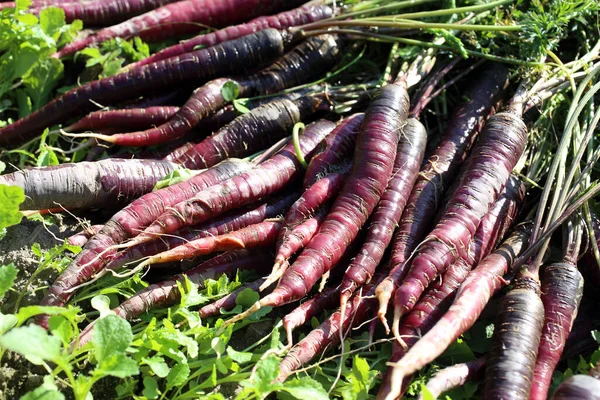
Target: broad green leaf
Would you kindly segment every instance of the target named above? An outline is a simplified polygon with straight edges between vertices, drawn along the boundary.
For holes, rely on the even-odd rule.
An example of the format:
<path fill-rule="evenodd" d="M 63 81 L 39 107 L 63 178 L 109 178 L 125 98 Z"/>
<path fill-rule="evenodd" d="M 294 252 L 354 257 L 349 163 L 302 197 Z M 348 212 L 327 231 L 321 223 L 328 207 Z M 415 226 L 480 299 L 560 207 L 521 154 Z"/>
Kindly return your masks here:
<path fill-rule="evenodd" d="M 255 291 L 249 288 L 246 288 L 239 293 L 235 301 L 237 305 L 240 305 L 246 308 L 250 307 L 260 299 L 260 295 Z"/>
<path fill-rule="evenodd" d="M 150 377 L 144 377 L 143 382 L 144 388 L 142 393 L 145 396 L 149 399 L 157 399 L 160 393 L 158 389 L 158 384 L 156 380 L 154 378 Z"/>
<path fill-rule="evenodd" d="M 38 62 L 23 78 L 24 87 L 31 100 L 33 110 L 37 110 L 48 102 L 52 96 L 52 92 L 56 87 L 63 74 L 64 66 L 60 60 L 53 58 L 49 58 Z"/>
<path fill-rule="evenodd" d="M 436 400 L 434 396 L 431 393 L 426 387 L 426 386 L 422 384 L 421 387 L 421 399 L 424 400 Z"/>
<path fill-rule="evenodd" d="M 0 266 L 0 300 L 5 294 L 13 285 L 18 272 L 17 268 L 11 262 L 11 264 Z"/>
<path fill-rule="evenodd" d="M 232 360 L 240 364 L 246 363 L 252 360 L 253 353 L 247 352 L 239 352 L 235 350 L 231 347 L 227 347 L 227 353 Z"/>
<path fill-rule="evenodd" d="M 185 181 L 198 174 L 199 171 L 194 171 L 187 169 L 176 169 L 170 173 L 162 179 L 157 182 L 152 190 L 159 190 L 172 185 Z"/>
<path fill-rule="evenodd" d="M 52 316 L 49 320 L 49 328 L 53 335 L 61 339 L 61 340 L 65 346 L 68 346 L 75 334 L 74 329 L 71 323 L 63 316 L 58 315 L 56 316 Z"/>
<path fill-rule="evenodd" d="M 221 93 L 225 101 L 230 102 L 234 100 L 238 97 L 239 93 L 239 88 L 237 84 L 233 81 L 227 81 L 223 86 L 221 90 Z"/>
<path fill-rule="evenodd" d="M 179 363 L 174 366 L 168 374 L 166 379 L 167 381 L 167 389 L 174 388 L 172 387 L 177 387 L 185 383 L 190 374 L 190 368 L 188 364 Z"/>
<path fill-rule="evenodd" d="M 0 335 L 2 335 L 10 329 L 14 327 L 18 322 L 18 318 L 15 315 L 11 314 L 4 314 L 0 313 Z"/>
<path fill-rule="evenodd" d="M 104 295 L 97 295 L 99 296 L 94 296 L 91 300 L 91 305 L 92 307 L 100 312 L 100 318 L 103 318 L 108 315 L 112 313 L 111 311 L 110 304 L 110 299 L 108 296 Z"/>
<path fill-rule="evenodd" d="M 236 99 L 233 101 L 233 105 L 236 110 L 237 111 L 241 114 L 246 114 L 250 112 L 250 108 L 249 110 L 246 106 L 246 102 L 240 99 Z"/>
<path fill-rule="evenodd" d="M 56 389 L 49 389 L 43 386 L 41 386 L 32 391 L 27 393 L 19 399 L 22 400 L 65 400 L 65 396 Z"/>
<path fill-rule="evenodd" d="M 282 388 L 282 385 L 278 383 L 272 383 L 277 377 L 279 370 L 279 364 L 280 360 L 274 355 L 271 354 L 257 363 L 256 370 L 254 374 L 248 379 L 239 383 L 243 388 L 252 392 L 259 398 L 263 398 L 270 393 L 278 389 Z"/>
<path fill-rule="evenodd" d="M 125 320 L 115 315 L 111 314 L 97 321 L 92 336 L 92 341 L 95 352 L 96 359 L 100 362 L 110 355 L 124 353 L 127 348 L 131 343 L 133 337 L 130 324 Z"/>
<path fill-rule="evenodd" d="M 309 377 L 305 377 L 298 379 L 294 379 L 290 381 L 286 381 L 283 388 L 281 390 L 288 393 L 297 399 L 323 400 L 327 400 L 330 398 L 327 392 L 320 383 Z"/>
<path fill-rule="evenodd" d="M 104 376 L 104 375 L 108 375 L 120 378 L 136 375 L 139 371 L 136 361 L 122 353 L 114 353 L 102 359 L 94 373 Z"/>
<path fill-rule="evenodd" d="M 65 13 L 63 9 L 54 7 L 50 7 L 42 10 L 39 15 L 39 20 L 41 29 L 49 36 L 56 39 L 55 34 L 60 34 L 60 28 L 65 25 Z"/>
<path fill-rule="evenodd" d="M 55 152 L 47 146 L 44 146 L 44 148 L 41 152 L 37 160 L 37 166 L 40 167 L 51 166 L 60 164 L 57 156 Z"/>
<path fill-rule="evenodd" d="M 154 356 L 154 357 L 142 359 L 142 362 L 150 367 L 153 372 L 158 376 L 162 378 L 166 377 L 169 373 L 169 368 L 163 358 L 159 356 Z"/>
<path fill-rule="evenodd" d="M 32 364 L 41 365 L 45 361 L 50 361 L 60 359 L 61 341 L 57 337 L 48 335 L 47 331 L 38 325 L 31 325 L 29 326 L 16 328 L 11 330 L 0 338 L 0 346 L 4 347 L 20 354 L 27 358 Z"/>
<path fill-rule="evenodd" d="M 25 199 L 24 191 L 20 187 L 12 186 L 8 186 L 0 184 L 0 203 L 3 207 L 0 207 L 0 229 L 2 229 L 20 223 L 23 215 L 19 210 L 19 206 Z"/>
<path fill-rule="evenodd" d="M 30 318 L 34 316 L 42 314 L 53 315 L 62 315 L 66 318 L 70 320 L 75 320 L 80 309 L 76 307 L 70 307 L 66 308 L 64 307 L 42 306 L 29 306 L 20 308 L 16 315 L 18 318 L 20 323 L 24 323 L 26 321 Z"/>

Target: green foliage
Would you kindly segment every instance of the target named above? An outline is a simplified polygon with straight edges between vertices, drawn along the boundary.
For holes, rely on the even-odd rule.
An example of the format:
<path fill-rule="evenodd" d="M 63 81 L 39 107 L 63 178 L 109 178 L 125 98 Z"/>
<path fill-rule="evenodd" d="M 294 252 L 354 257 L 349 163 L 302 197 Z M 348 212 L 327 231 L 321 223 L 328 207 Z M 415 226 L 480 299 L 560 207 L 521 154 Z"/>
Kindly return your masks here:
<path fill-rule="evenodd" d="M 4 185 L 0 184 L 0 203 L 2 206 L 0 209 L 0 230 L 19 223 L 22 218 L 22 214 L 19 210 L 19 206 L 25 199 L 24 191 L 20 187 Z"/>
<path fill-rule="evenodd" d="M 17 268 L 11 262 L 11 264 L 0 266 L 0 300 L 5 294 L 13 285 L 18 272 Z"/>
<path fill-rule="evenodd" d="M 126 40 L 119 38 L 112 39 L 101 44 L 99 48 L 90 47 L 79 51 L 76 55 L 76 59 L 83 57 L 86 61 L 85 67 L 89 68 L 96 68 L 100 72 L 93 78 L 102 78 L 114 75 L 120 72 L 124 64 L 139 61 L 149 56 L 149 47 L 138 36 L 131 40 Z"/>
<path fill-rule="evenodd" d="M 179 169 L 176 169 L 160 180 L 156 183 L 153 189 L 154 191 L 159 190 L 172 185 L 185 181 L 198 174 L 200 171 L 195 171 L 183 168 Z"/>

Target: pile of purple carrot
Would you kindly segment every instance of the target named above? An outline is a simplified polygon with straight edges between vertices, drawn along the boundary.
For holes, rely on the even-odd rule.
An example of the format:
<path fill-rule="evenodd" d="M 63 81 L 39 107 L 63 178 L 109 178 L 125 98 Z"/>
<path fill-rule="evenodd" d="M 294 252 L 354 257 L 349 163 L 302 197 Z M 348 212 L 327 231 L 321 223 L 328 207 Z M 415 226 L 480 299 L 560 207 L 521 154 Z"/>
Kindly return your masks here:
<path fill-rule="evenodd" d="M 402 398 L 415 373 L 430 364 L 475 324 L 494 295 L 504 295 L 498 309 L 492 346 L 488 356 L 439 371 L 426 386 L 434 398 L 470 379 L 484 377 L 483 399 L 546 399 L 583 294 L 584 278 L 576 267 L 580 259 L 596 274 L 597 245 L 585 228 L 600 228 L 596 219 L 586 225 L 583 210 L 597 190 L 589 184 L 596 153 L 589 151 L 600 114 L 597 110 L 576 133 L 571 133 L 583 110 L 600 88 L 596 82 L 598 47 L 580 62 L 521 77 L 504 64 L 451 57 L 433 45 L 401 61 L 392 55 L 383 79 L 353 85 L 323 83 L 329 75 L 341 71 L 366 43 L 349 29 L 326 29 L 352 20 L 340 19 L 325 25 L 341 11 L 322 2 L 255 0 L 122 1 L 110 0 L 70 2 L 32 0 L 31 13 L 51 5 L 63 8 L 68 21 L 79 19 L 92 26 L 108 26 L 66 46 L 53 56 L 64 58 L 84 48 L 117 37 L 139 36 L 148 41 L 197 32 L 202 25 L 222 28 L 166 48 L 114 75 L 75 87 L 23 118 L 0 129 L 0 146 L 13 149 L 39 137 L 44 129 L 61 126 L 54 132 L 90 148 L 89 161 L 20 171 L 0 176 L 0 184 L 21 186 L 27 195 L 22 210 L 120 209 L 107 221 L 68 239 L 84 248 L 45 293 L 42 306 L 66 306 L 78 289 L 109 273 L 122 278 L 161 264 L 178 272 L 123 301 L 113 312 L 130 321 L 147 311 L 180 303 L 180 283 L 186 279 L 197 285 L 225 274 L 233 278 L 239 270 L 252 270 L 262 277 L 199 309 L 203 320 L 235 308 L 237 295 L 249 288 L 261 294 L 259 302 L 224 322 L 222 329 L 264 308 L 296 303 L 297 307 L 282 318 L 287 341 L 277 380 L 283 381 L 328 349 L 335 349 L 353 329 L 367 324 L 371 334 L 393 339 L 393 353 L 377 397 L 381 399 Z M 564 133 L 557 138 L 556 155 L 541 167 L 533 154 L 542 152 L 536 125 L 554 95 L 577 88 Z M 461 95 L 438 133 L 428 135 L 428 103 L 451 85 L 460 85 Z M 576 376 L 555 392 L 554 399 L 590 398 L 600 384 L 594 377 Z M 194 171 L 190 179 L 153 191 L 157 182 L 182 167 Z M 97 160 L 108 146 L 149 147 L 139 151 Z M 295 330 L 329 311 L 324 322 L 298 341 Z M 80 347 L 91 339 L 92 322 L 77 339 Z M 200 258 L 204 261 L 183 272 L 179 262 Z M 563 234 L 563 244 L 549 246 L 555 232 Z M 252 98 L 241 111 L 237 98 Z M 47 315 L 35 321 L 47 328 Z M 558 258 L 547 250 L 551 247 L 563 253 Z M 113 108 L 97 111 L 98 103 Z"/>

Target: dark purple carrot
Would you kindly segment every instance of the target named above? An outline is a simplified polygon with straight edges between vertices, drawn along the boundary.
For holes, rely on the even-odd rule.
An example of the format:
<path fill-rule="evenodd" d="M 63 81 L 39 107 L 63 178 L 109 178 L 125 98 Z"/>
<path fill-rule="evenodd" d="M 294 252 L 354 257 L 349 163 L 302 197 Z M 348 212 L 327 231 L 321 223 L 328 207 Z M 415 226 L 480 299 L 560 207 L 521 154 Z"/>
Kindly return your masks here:
<path fill-rule="evenodd" d="M 330 35 L 311 38 L 297 46 L 270 66 L 255 74 L 246 77 L 216 79 L 195 90 L 192 95 L 175 115 L 167 122 L 159 126 L 147 130 L 112 136 L 93 136 L 108 142 L 124 146 L 145 146 L 159 144 L 179 137 L 188 132 L 203 119 L 224 107 L 229 100 L 223 95 L 223 89 L 226 84 L 237 86 L 238 95 L 242 97 L 250 97 L 275 93 L 287 88 L 306 83 L 320 76 L 334 66 L 341 56 L 343 44 L 337 37 Z M 258 122 L 253 120 L 245 122 L 251 127 Z M 269 109 L 261 117 L 269 116 L 269 112 L 277 112 Z M 205 148 L 199 148 L 197 152 L 202 154 Z M 298 105 L 298 110 L 303 110 L 302 105 Z M 253 143 L 250 137 L 247 141 Z M 294 114 L 291 109 L 289 113 Z"/>
<path fill-rule="evenodd" d="M 119 159 L 111 159 L 94 162 L 86 162 L 28 169 L 0 176 L 0 183 L 9 185 L 20 186 L 24 191 L 27 199 L 19 206 L 25 210 L 35 210 L 62 207 L 66 209 L 89 208 L 110 208 L 119 207 L 151 191 L 157 182 L 180 166 L 169 161 L 151 160 Z"/>
<path fill-rule="evenodd" d="M 145 108 L 135 108 L 93 112 L 76 122 L 63 129 L 65 132 L 72 132 L 90 130 L 95 130 L 108 128 L 133 129 L 148 128 L 155 125 L 159 125 L 169 120 L 179 109 L 179 107 L 167 106 L 157 106 Z"/>
<path fill-rule="evenodd" d="M 466 259 L 470 242 L 481 220 L 499 196 L 509 179 L 510 174 L 524 150 L 527 142 L 527 128 L 518 113 L 503 112 L 494 115 L 487 121 L 483 131 L 468 160 L 458 188 L 452 197 L 441 220 L 420 245 L 415 256 L 411 258 L 409 271 L 406 277 L 395 293 L 393 331 L 396 336 L 401 316 L 409 312 L 431 282 L 441 274 L 458 258 Z"/>
<path fill-rule="evenodd" d="M 101 30 L 85 38 L 71 42 L 53 55 L 56 59 L 65 57 L 93 44 L 100 43 L 116 37 L 126 38 L 135 36 L 139 36 L 146 41 L 156 41 L 183 34 L 197 32 L 204 26 L 220 27 L 244 21 L 259 15 L 295 6 L 301 2 L 297 0 L 287 1 L 275 0 L 184 0 L 161 7 L 118 24 Z"/>
<path fill-rule="evenodd" d="M 531 400 L 547 400 L 553 373 L 560 359 L 577 314 L 580 302 L 583 295 L 583 288 L 584 280 L 576 265 L 579 253 L 580 240 L 569 234 L 568 229 L 564 229 L 567 233 L 563 241 L 564 255 L 561 263 L 554 263 L 544 268 L 542 278 L 541 297 L 544 307 L 544 323 L 541 335 L 537 359 L 535 364 L 534 375 L 530 395 Z"/>
<path fill-rule="evenodd" d="M 340 292 L 338 284 L 337 286 L 325 288 L 322 292 L 316 294 L 297 307 L 283 318 L 282 322 L 287 335 L 288 341 L 287 347 L 291 348 L 293 344 L 293 337 L 292 333 L 294 329 L 303 325 L 313 317 L 318 315 L 327 309 L 333 308 L 338 302 Z"/>
<path fill-rule="evenodd" d="M 255 249 L 251 250 L 243 249 L 227 252 L 216 256 L 181 274 L 175 275 L 172 279 L 151 285 L 126 300 L 113 310 L 120 317 L 129 320 L 151 309 L 162 308 L 176 304 L 181 298 L 181 293 L 176 282 L 183 282 L 185 276 L 194 284 L 201 287 L 206 279 L 215 279 L 224 274 L 231 277 L 239 270 L 254 270 L 259 274 L 267 269 L 272 261 L 272 255 L 267 251 Z M 80 334 L 78 346 L 82 346 L 90 340 L 94 322 L 88 325 Z"/>
<path fill-rule="evenodd" d="M 328 208 L 320 208 L 314 214 L 303 221 L 293 226 L 288 226 L 286 232 L 282 234 L 283 226 L 280 231 L 277 246 L 275 262 L 270 275 L 266 278 L 264 284 L 260 287 L 261 291 L 269 286 L 280 278 L 286 270 L 289 264 L 288 259 L 306 246 L 316 234 L 326 217 Z"/>
<path fill-rule="evenodd" d="M 363 122 L 364 114 L 360 113 L 349 116 L 342 121 L 331 134 L 327 136 L 319 146 L 307 167 L 303 185 L 305 189 L 315 184 L 318 180 L 332 172 L 336 172 L 336 166 L 343 164 L 345 160 L 350 160 L 352 156 L 360 126 Z"/>
<path fill-rule="evenodd" d="M 302 176 L 303 170 L 295 152 L 293 143 L 288 143 L 279 153 L 243 174 L 203 191 L 199 191 L 193 196 L 186 196 L 187 200 L 178 204 L 160 216 L 142 233 L 130 242 L 131 246 L 148 241 L 163 234 L 171 233 L 185 226 L 195 225 L 235 208 L 248 204 L 275 193 Z M 305 157 L 310 154 L 321 140 L 335 127 L 334 123 L 325 120 L 321 120 L 308 126 L 304 133 L 300 138 L 300 145 L 302 153 Z"/>
<path fill-rule="evenodd" d="M 494 293 L 509 282 L 503 280 L 503 275 L 513 272 L 511 268 L 513 262 L 527 247 L 531 225 L 521 225 L 499 248 L 483 259 L 472 272 L 470 272 L 456 294 L 453 302 L 449 309 L 431 328 L 408 352 L 403 351 L 401 347 L 397 346 L 400 356 L 396 355 L 394 359 L 398 360 L 393 367 L 393 372 L 389 370 L 385 383 L 381 388 L 381 398 L 396 399 L 397 393 L 394 388 L 402 389 L 400 382 L 434 360 L 448 348 L 458 337 L 469 329 L 476 321 Z"/>
<path fill-rule="evenodd" d="M 293 192 L 285 195 L 270 198 L 260 204 L 253 204 L 230 212 L 220 217 L 195 226 L 178 231 L 167 237 L 161 238 L 127 249 L 115 256 L 106 268 L 115 269 L 150 256 L 166 251 L 190 241 L 211 236 L 216 236 L 239 230 L 253 224 L 257 224 L 269 218 L 274 218 L 283 213 L 298 196 L 298 192 Z"/>
<path fill-rule="evenodd" d="M 239 321 L 264 306 L 279 306 L 302 298 L 324 274 L 337 264 L 347 248 L 356 237 L 380 198 L 391 176 L 400 138 L 401 128 L 405 123 L 408 112 L 409 100 L 405 81 L 384 86 L 372 101 L 365 115 L 357 141 L 352 170 L 343 188 L 332 206 L 330 212 L 317 233 L 296 260 L 283 275 L 276 289 L 245 312 L 229 320 L 226 324 Z"/>
<path fill-rule="evenodd" d="M 524 269 L 515 280 L 514 288 L 506 294 L 500 304 L 497 317 L 485 375 L 484 398 L 489 399 L 529 399 L 535 363 L 539 349 L 540 335 L 544 322 L 544 306 L 540 298 L 540 286 L 537 278 Z"/>
<path fill-rule="evenodd" d="M 159 94 L 144 96 L 134 99 L 128 101 L 123 104 L 123 109 L 136 108 L 144 108 L 160 106 L 179 106 L 188 98 L 192 90 L 184 88 L 169 91 Z"/>
<path fill-rule="evenodd" d="M 271 16 L 262 16 L 254 19 L 244 24 L 236 25 L 202 35 L 200 35 L 164 49 L 140 61 L 130 64 L 125 68 L 130 69 L 189 52 L 201 47 L 208 47 L 252 33 L 268 28 L 283 29 L 318 21 L 332 16 L 332 10 L 328 5 L 306 5 L 289 11 L 285 11 Z"/>
<path fill-rule="evenodd" d="M 242 286 L 225 296 L 213 302 L 202 307 L 199 311 L 200 318 L 205 318 L 218 315 L 222 309 L 227 310 L 233 309 L 236 305 L 236 301 L 240 293 L 247 289 L 258 292 L 260 287 L 264 281 L 264 278 L 261 278 L 248 284 Z"/>
<path fill-rule="evenodd" d="M 72 289 L 89 280 L 100 271 L 116 252 L 114 246 L 130 238 L 135 236 L 168 208 L 172 206 L 202 190 L 217 184 L 248 169 L 250 164 L 240 160 L 231 159 L 201 173 L 187 181 L 147 194 L 136 200 L 120 211 L 109 220 L 101 231 L 88 241 L 84 248 L 51 286 L 42 301 L 41 305 L 64 305 L 72 295 Z M 47 326 L 47 317 L 41 317 L 37 320 L 40 325 Z"/>
<path fill-rule="evenodd" d="M 425 128 L 417 119 L 409 118 L 402 131 L 392 175 L 378 204 L 370 218 L 365 240 L 355 259 L 349 265 L 340 286 L 340 305 L 342 313 L 349 298 L 354 291 L 370 280 L 380 262 L 398 224 L 407 201 L 418 175 L 424 155 L 427 139 L 427 133 Z"/>
<path fill-rule="evenodd" d="M 96 107 L 90 100 L 104 105 L 163 89 L 184 84 L 196 84 L 220 76 L 244 72 L 266 63 L 282 55 L 288 40 L 281 32 L 273 29 L 266 30 L 215 46 L 176 57 L 134 70 L 88 83 L 70 90 L 30 115 L 0 129 L 0 146 L 15 147 L 39 135 L 43 129 L 72 117 L 88 111 Z"/>
<path fill-rule="evenodd" d="M 379 319 L 387 325 L 385 318 L 389 301 L 395 290 L 408 272 L 407 262 L 415 249 L 430 230 L 435 212 L 440 206 L 443 195 L 455 178 L 456 174 L 484 121 L 499 97 L 507 80 L 508 71 L 503 65 L 493 64 L 481 72 L 483 73 L 466 92 L 466 96 L 469 100 L 462 103 L 454 111 L 439 145 L 420 172 L 401 219 L 400 225 L 392 241 L 390 265 L 391 269 L 390 276 L 384 280 L 377 289 L 377 296 L 379 300 Z"/>
<path fill-rule="evenodd" d="M 28 12 L 38 14 L 42 9 L 50 7 L 60 7 L 65 13 L 66 22 L 71 22 L 77 19 L 82 20 L 85 26 L 108 26 L 123 21 L 167 4 L 176 2 L 180 0 L 95 0 L 82 2 L 73 1 L 46 2 L 50 4 L 36 4 L 32 3 Z"/>
<path fill-rule="evenodd" d="M 197 169 L 207 167 L 230 157 L 244 157 L 269 147 L 290 133 L 294 125 L 322 108 L 328 108 L 328 103 L 324 102 L 321 96 L 314 96 L 310 95 L 294 101 L 284 99 L 274 101 L 240 116 L 211 136 L 196 144 L 174 161 L 184 167 Z"/>
<path fill-rule="evenodd" d="M 591 376 L 583 375 L 574 375 L 565 380 L 555 391 L 550 400 L 598 400 L 598 393 L 600 393 L 600 380 Z"/>
<path fill-rule="evenodd" d="M 84 228 L 81 232 L 75 234 L 67 238 L 66 240 L 69 244 L 82 247 L 86 244 L 88 240 L 102 229 L 103 225 L 93 225 Z"/>
<path fill-rule="evenodd" d="M 149 257 L 137 266 L 136 269 L 140 269 L 148 265 L 162 263 L 191 259 L 198 256 L 239 249 L 258 247 L 270 247 L 275 244 L 281 225 L 282 219 L 274 219 L 247 226 L 239 230 L 222 235 L 216 236 L 208 236 L 191 241 L 168 250 Z"/>
<path fill-rule="evenodd" d="M 486 361 L 484 356 L 474 360 L 458 364 L 442 369 L 435 373 L 425 386 L 433 398 L 440 398 L 442 394 L 455 388 L 463 386 L 468 380 L 477 379 L 481 376 L 484 370 Z M 423 400 L 424 398 L 422 394 L 421 394 L 418 399 Z"/>

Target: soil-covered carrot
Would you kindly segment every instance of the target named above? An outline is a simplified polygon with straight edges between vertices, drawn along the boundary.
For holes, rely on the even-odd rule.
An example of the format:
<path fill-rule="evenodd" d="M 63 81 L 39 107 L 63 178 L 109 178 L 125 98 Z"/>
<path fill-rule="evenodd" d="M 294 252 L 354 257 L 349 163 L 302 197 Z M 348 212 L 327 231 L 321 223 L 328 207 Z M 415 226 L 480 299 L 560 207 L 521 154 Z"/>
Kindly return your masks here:
<path fill-rule="evenodd" d="M 175 276 L 171 279 L 151 285 L 126 300 L 113 310 L 116 315 L 128 320 L 152 309 L 167 307 L 177 303 L 181 298 L 181 293 L 176 283 L 184 281 L 184 275 L 195 285 L 202 286 L 204 281 L 208 279 L 215 279 L 224 274 L 231 276 L 239 270 L 254 270 L 258 273 L 265 270 L 272 261 L 272 255 L 267 251 L 241 249 L 224 253 L 216 256 L 181 274 Z M 82 346 L 90 340 L 94 324 L 90 323 L 81 333 L 79 339 L 79 346 Z"/>
<path fill-rule="evenodd" d="M 102 229 L 103 225 L 91 225 L 93 226 L 86 227 L 80 232 L 75 234 L 71 236 L 66 239 L 69 244 L 77 246 L 83 247 L 88 240 Z"/>
<path fill-rule="evenodd" d="M 169 120 L 179 109 L 179 107 L 167 106 L 156 106 L 145 108 L 136 108 L 101 111 L 92 112 L 78 121 L 62 129 L 67 132 L 73 132 L 89 130 L 96 130 L 105 128 L 134 129 L 148 128 L 155 125 L 159 125 Z"/>
<path fill-rule="evenodd" d="M 261 14 L 276 11 L 299 4 L 299 0 L 286 1 L 260 0 L 182 0 L 153 10 L 120 23 L 101 30 L 85 38 L 73 41 L 52 56 L 59 58 L 65 57 L 93 44 L 100 43 L 116 37 L 125 38 L 135 36 L 139 36 L 146 41 L 159 40 L 200 30 L 202 25 L 218 27 L 240 22 Z"/>
<path fill-rule="evenodd" d="M 224 41 L 230 40 L 267 28 L 284 29 L 295 26 L 302 25 L 331 17 L 333 12 L 331 8 L 326 5 L 313 4 L 303 6 L 289 11 L 285 11 L 271 16 L 264 16 L 258 17 L 244 24 L 236 25 L 202 35 L 200 35 L 159 51 L 152 55 L 142 60 L 127 66 L 127 70 L 189 52 L 200 47 L 206 47 L 213 46 Z"/>
<path fill-rule="evenodd" d="M 345 160 L 350 160 L 354 149 L 360 126 L 363 122 L 364 114 L 358 113 L 345 118 L 336 128 L 331 134 L 327 136 L 317 150 L 307 167 L 303 186 L 307 188 L 315 184 L 322 177 L 330 173 L 337 172 L 337 166 L 342 165 Z"/>
<path fill-rule="evenodd" d="M 243 174 L 203 191 L 199 191 L 193 196 L 188 196 L 186 201 L 179 203 L 161 215 L 147 228 L 130 243 L 134 245 L 147 241 L 166 233 L 171 233 L 185 226 L 195 225 L 235 208 L 251 203 L 271 194 L 275 193 L 302 176 L 303 170 L 294 148 L 294 143 L 288 143 L 282 150 L 267 160 Z M 304 133 L 300 138 L 300 150 L 304 157 L 310 154 L 321 140 L 335 127 L 334 123 L 324 120 L 320 120 L 308 126 Z"/>
<path fill-rule="evenodd" d="M 267 29 L 262 31 L 231 41 L 159 62 L 155 64 L 88 83 L 72 89 L 26 117 L 0 129 L 0 146 L 15 147 L 39 135 L 43 129 L 77 115 L 87 112 L 95 107 L 91 100 L 104 105 L 145 94 L 164 88 L 171 88 L 175 85 L 180 85 L 193 83 L 198 84 L 204 81 L 220 76 L 243 72 L 264 64 L 282 55 L 288 40 L 281 32 L 274 29 Z"/>
<path fill-rule="evenodd" d="M 385 318 L 389 301 L 395 290 L 408 272 L 407 262 L 420 241 L 426 236 L 432 224 L 434 213 L 439 207 L 444 192 L 448 189 L 482 125 L 487 116 L 499 97 L 507 80 L 508 70 L 503 65 L 492 64 L 482 71 L 482 73 L 467 90 L 465 94 L 468 101 L 461 102 L 453 112 L 438 147 L 428 159 L 421 171 L 408 201 L 398 229 L 392 241 L 390 265 L 391 269 L 390 276 L 383 281 L 377 291 L 380 306 L 378 313 L 380 319 L 387 325 Z"/>
<path fill-rule="evenodd" d="M 88 241 L 84 248 L 51 286 L 40 304 L 47 305 L 64 305 L 72 295 L 72 290 L 78 285 L 87 281 L 100 271 L 116 252 L 112 247 L 137 234 L 168 208 L 197 192 L 219 183 L 248 169 L 249 163 L 238 160 L 231 159 L 201 173 L 187 181 L 145 195 L 130 204 L 110 219 L 101 231 Z M 37 319 L 39 324 L 47 327 L 47 317 L 43 316 Z"/>
<path fill-rule="evenodd" d="M 393 329 L 396 334 L 401 316 L 409 312 L 430 283 L 460 257 L 466 259 L 470 242 L 481 220 L 499 196 L 525 148 L 527 140 L 527 129 L 520 116 L 510 112 L 503 112 L 494 115 L 487 121 L 483 131 L 468 160 L 458 188 L 447 207 L 441 220 L 420 245 L 417 254 L 410 260 L 410 269 L 406 277 L 395 293 L 394 304 L 394 320 Z"/>
<path fill-rule="evenodd" d="M 351 295 L 358 287 L 369 282 L 376 268 L 379 264 L 398 224 L 407 201 L 418 175 L 424 156 L 427 139 L 427 133 L 424 126 L 417 120 L 413 118 L 409 118 L 402 131 L 397 154 L 391 178 L 378 204 L 370 218 L 365 240 L 356 257 L 347 268 L 345 275 L 340 286 L 340 302 L 342 310 Z"/>
<path fill-rule="evenodd" d="M 340 193 L 337 197 L 319 231 L 282 277 L 277 288 L 246 311 L 231 319 L 227 323 L 232 323 L 242 319 L 264 306 L 279 306 L 299 299 L 306 295 L 316 282 L 327 272 L 336 265 L 365 222 L 379 200 L 391 176 L 400 138 L 401 128 L 405 123 L 408 112 L 409 100 L 405 81 L 384 86 L 371 103 L 365 115 L 357 141 L 352 171 Z"/>
<path fill-rule="evenodd" d="M 474 360 L 454 365 L 443 369 L 435 373 L 425 386 L 433 398 L 439 398 L 444 393 L 454 388 L 462 386 L 470 379 L 478 379 L 481 375 L 485 367 L 485 357 L 481 357 Z M 424 399 L 423 395 L 419 395 L 419 400 L 423 400 Z"/>
<path fill-rule="evenodd" d="M 115 269 L 150 256 L 160 253 L 194 240 L 211 236 L 216 236 L 239 230 L 253 224 L 257 224 L 269 218 L 274 218 L 283 213 L 298 196 L 297 191 L 271 198 L 258 204 L 252 204 L 246 207 L 234 210 L 220 217 L 195 226 L 178 231 L 167 237 L 161 238 L 127 249 L 115 256 L 107 266 L 108 269 Z"/>
<path fill-rule="evenodd" d="M 191 241 L 150 257 L 143 261 L 138 268 L 153 264 L 191 259 L 198 256 L 239 249 L 258 247 L 269 247 L 275 244 L 281 224 L 281 219 L 267 220 L 266 221 L 248 226 L 239 230 L 222 235 L 205 237 Z"/>
<path fill-rule="evenodd" d="M 28 169 L 0 176 L 0 184 L 19 186 L 24 190 L 27 199 L 19 206 L 25 210 L 37 210 L 61 207 L 68 210 L 80 208 L 112 208 L 119 207 L 151 191 L 156 183 L 171 172 L 179 167 L 176 163 L 157 160 L 111 159 L 94 162 L 84 162 Z"/>
<path fill-rule="evenodd" d="M 421 339 L 415 343 L 413 347 L 393 366 L 397 375 L 396 382 L 400 382 L 405 376 L 409 376 L 431 362 L 446 350 L 446 348 L 471 327 L 479 317 L 492 295 L 509 282 L 503 279 L 504 274 L 515 272 L 510 270 L 512 264 L 516 257 L 524 251 L 528 241 L 531 226 L 528 224 L 519 226 L 511 236 L 496 250 L 486 257 L 467 277 L 456 294 L 455 299 L 449 309 Z M 382 394 L 391 394 L 388 398 L 395 398 L 394 386 L 391 382 L 393 376 L 389 376 L 389 384 L 381 388 Z"/>

